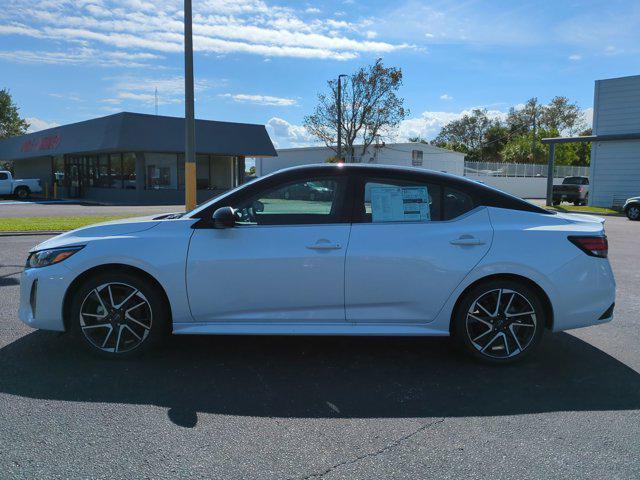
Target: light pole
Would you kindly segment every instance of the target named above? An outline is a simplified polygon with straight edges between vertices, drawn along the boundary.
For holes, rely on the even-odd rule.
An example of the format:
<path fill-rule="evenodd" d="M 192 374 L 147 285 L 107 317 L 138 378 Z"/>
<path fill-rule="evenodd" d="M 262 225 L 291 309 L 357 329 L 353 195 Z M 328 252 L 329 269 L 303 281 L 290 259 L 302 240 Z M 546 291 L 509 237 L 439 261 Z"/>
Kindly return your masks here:
<path fill-rule="evenodd" d="M 343 74 L 338 75 L 337 96 L 337 152 L 338 162 L 342 161 L 342 104 L 341 99 L 342 95 L 341 88 L 341 77 L 347 77 L 347 75 Z"/>
<path fill-rule="evenodd" d="M 193 57 L 192 20 L 192 0 L 184 0 L 184 26 L 185 62 L 185 206 L 186 212 L 196 207 L 196 175 L 195 152 L 195 128 L 194 105 L 194 90 Z"/>

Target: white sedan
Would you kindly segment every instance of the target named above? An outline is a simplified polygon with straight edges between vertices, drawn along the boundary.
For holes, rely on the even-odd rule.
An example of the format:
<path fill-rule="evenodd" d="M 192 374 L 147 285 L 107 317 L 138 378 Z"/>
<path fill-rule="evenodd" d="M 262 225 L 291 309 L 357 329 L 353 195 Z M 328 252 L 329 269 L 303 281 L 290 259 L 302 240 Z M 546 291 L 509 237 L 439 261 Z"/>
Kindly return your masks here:
<path fill-rule="evenodd" d="M 353 165 L 318 165 L 288 169 L 261 178 L 220 196 L 188 213 L 123 220 L 83 228 L 54 237 L 31 250 L 21 282 L 20 320 L 35 328 L 70 332 L 83 346 L 112 358 L 136 354 L 156 346 L 169 334 L 368 335 L 449 336 L 466 352 L 489 363 L 508 363 L 529 354 L 540 343 L 544 330 L 558 331 L 603 323 L 612 320 L 616 285 L 607 257 L 608 247 L 602 219 L 589 216 L 552 213 L 504 193 L 464 178 L 418 169 Z"/>

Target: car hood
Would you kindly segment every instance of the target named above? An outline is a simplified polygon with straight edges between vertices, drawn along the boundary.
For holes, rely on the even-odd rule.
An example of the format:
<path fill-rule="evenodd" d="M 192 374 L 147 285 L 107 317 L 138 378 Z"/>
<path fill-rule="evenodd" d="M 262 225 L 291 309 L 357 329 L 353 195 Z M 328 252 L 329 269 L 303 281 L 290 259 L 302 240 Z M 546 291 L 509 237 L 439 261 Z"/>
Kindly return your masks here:
<path fill-rule="evenodd" d="M 33 247 L 30 251 L 40 250 L 50 248 L 56 248 L 77 245 L 82 245 L 95 239 L 132 234 L 150 229 L 156 226 L 161 222 L 157 219 L 158 215 L 122 219 L 105 222 L 92 225 L 67 232 L 47 240 Z"/>

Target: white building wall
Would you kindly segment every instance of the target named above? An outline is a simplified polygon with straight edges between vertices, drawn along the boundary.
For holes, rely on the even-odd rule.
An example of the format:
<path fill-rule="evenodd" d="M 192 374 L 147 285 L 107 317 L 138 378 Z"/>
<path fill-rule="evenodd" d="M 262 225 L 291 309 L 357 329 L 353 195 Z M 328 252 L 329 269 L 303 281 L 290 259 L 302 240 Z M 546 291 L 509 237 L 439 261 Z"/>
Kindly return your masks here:
<path fill-rule="evenodd" d="M 623 198 L 640 195 L 640 141 L 617 141 L 613 142 L 597 142 L 592 145 L 590 179 L 590 205 L 609 207 Z M 640 133 L 640 75 L 596 81 L 594 96 L 594 113 L 593 130 L 595 135 L 634 133 Z"/>
<path fill-rule="evenodd" d="M 419 150 L 423 152 L 422 168 L 460 175 L 464 175 L 464 154 L 420 143 L 407 143 L 388 144 L 380 148 L 370 147 L 362 157 L 360 163 L 367 164 L 373 164 L 407 166 L 413 166 L 412 151 Z M 325 163 L 327 159 L 334 156 L 335 152 L 327 147 L 310 147 L 306 148 L 282 149 L 277 151 L 279 157 L 271 158 L 256 158 L 256 175 L 261 176 L 285 168 L 301 165 Z"/>

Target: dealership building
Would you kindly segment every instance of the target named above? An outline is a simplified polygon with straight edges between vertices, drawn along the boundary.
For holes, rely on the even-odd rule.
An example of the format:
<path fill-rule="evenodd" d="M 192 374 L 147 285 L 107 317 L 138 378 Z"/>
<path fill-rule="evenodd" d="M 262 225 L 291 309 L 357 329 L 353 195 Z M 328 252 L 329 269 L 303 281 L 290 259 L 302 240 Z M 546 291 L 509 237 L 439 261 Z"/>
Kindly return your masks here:
<path fill-rule="evenodd" d="M 39 178 L 51 196 L 55 190 L 58 198 L 71 198 L 122 204 L 179 204 L 184 202 L 184 174 L 185 126 L 183 118 L 160 116 L 123 112 L 117 114 L 53 128 L 0 141 L 0 162 L 11 161 L 17 178 Z M 260 125 L 201 120 L 195 120 L 197 197 L 199 203 L 243 183 L 246 157 L 273 157 L 277 154 L 264 126 Z"/>

